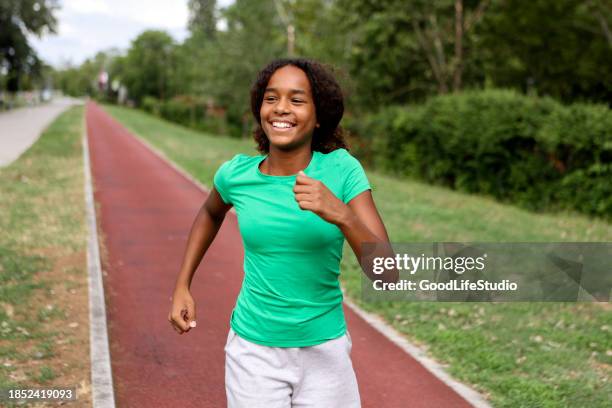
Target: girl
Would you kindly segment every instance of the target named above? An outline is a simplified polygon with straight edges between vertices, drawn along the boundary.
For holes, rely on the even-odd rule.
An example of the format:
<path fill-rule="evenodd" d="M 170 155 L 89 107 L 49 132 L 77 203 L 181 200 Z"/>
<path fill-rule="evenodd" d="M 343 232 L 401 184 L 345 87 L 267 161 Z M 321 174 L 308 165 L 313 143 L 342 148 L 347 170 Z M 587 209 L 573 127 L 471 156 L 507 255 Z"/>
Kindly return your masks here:
<path fill-rule="evenodd" d="M 260 72 L 251 91 L 251 109 L 258 126 L 254 136 L 261 156 L 237 155 L 220 167 L 214 177 L 214 186 L 195 221 L 189 237 L 184 261 L 175 287 L 169 321 L 180 335 L 195 327 L 195 303 L 188 289 L 196 268 L 220 227 L 227 211 L 234 205 L 245 249 L 243 285 L 232 313 L 226 347 L 225 379 L 228 407 L 302 407 L 360 407 L 360 401 L 357 383 L 350 358 L 351 340 L 346 327 L 342 306 L 343 297 L 338 280 L 343 244 L 346 238 L 359 260 L 362 242 L 389 243 L 387 233 L 373 201 L 368 181 L 360 163 L 347 152 L 340 123 L 344 108 L 341 89 L 331 74 L 319 63 L 303 59 L 275 60 Z"/>

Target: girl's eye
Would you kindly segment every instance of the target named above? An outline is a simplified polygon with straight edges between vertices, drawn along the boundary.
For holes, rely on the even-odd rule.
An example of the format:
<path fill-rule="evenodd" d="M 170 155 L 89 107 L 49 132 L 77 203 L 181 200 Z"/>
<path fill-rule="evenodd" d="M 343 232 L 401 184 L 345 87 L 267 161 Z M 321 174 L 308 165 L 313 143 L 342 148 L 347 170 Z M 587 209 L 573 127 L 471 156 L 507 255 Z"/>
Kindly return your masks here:
<path fill-rule="evenodd" d="M 274 101 L 275 99 L 275 97 L 271 96 L 267 96 L 269 97 L 265 97 L 264 100 L 267 101 Z"/>
<path fill-rule="evenodd" d="M 302 103 L 305 101 L 298 99 L 293 99 L 292 102 L 295 103 Z"/>

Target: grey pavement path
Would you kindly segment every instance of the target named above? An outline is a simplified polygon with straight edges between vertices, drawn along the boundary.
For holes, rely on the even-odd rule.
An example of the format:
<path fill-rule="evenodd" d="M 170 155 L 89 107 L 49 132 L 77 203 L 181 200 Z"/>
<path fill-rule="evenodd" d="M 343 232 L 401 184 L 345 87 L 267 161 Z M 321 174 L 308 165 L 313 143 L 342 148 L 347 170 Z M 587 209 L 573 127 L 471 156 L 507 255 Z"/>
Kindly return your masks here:
<path fill-rule="evenodd" d="M 44 130 L 57 116 L 70 107 L 83 102 L 76 99 L 68 98 L 56 98 L 51 102 L 40 106 L 21 108 L 6 112 L 0 113 L 0 167 L 7 166 L 15 160 L 33 144 L 37 140 Z"/>

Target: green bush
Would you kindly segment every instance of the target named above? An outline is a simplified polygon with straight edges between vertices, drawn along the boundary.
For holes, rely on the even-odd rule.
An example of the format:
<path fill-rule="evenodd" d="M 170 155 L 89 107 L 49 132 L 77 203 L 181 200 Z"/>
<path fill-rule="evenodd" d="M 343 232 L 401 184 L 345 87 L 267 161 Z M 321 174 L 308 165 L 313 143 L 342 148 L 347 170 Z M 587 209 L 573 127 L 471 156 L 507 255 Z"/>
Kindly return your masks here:
<path fill-rule="evenodd" d="M 201 130 L 215 134 L 223 134 L 227 133 L 227 125 L 226 120 L 222 117 L 213 116 L 209 117 L 206 116 L 206 104 L 203 99 L 188 95 L 181 95 L 168 100 L 161 100 L 148 96 L 143 98 L 141 108 L 148 112 L 172 122 L 196 129 Z"/>
<path fill-rule="evenodd" d="M 349 114 L 345 115 L 342 121 L 342 125 L 346 132 L 347 139 L 352 154 L 358 157 L 363 164 L 373 168 L 381 167 L 385 170 L 387 159 L 378 160 L 388 155 L 379 153 L 386 147 L 380 145 L 381 138 L 376 136 L 387 134 L 389 129 L 388 125 L 392 119 L 398 116 L 399 112 L 404 110 L 404 107 L 394 106 L 386 107 L 386 108 L 378 114 L 356 118 Z"/>
<path fill-rule="evenodd" d="M 191 127 L 197 127 L 197 124 L 204 120 L 206 108 L 204 102 L 195 97 L 187 96 L 177 96 L 164 102 L 161 106 L 161 116 L 170 121 Z"/>
<path fill-rule="evenodd" d="M 358 126 L 351 124 L 351 130 L 370 142 L 375 166 L 396 174 L 414 176 L 429 182 L 472 193 L 482 193 L 535 210 L 573 209 L 589 214 L 606 217 L 612 216 L 612 134 L 612 114 L 606 106 L 578 104 L 565 107 L 551 99 L 525 96 L 513 91 L 499 90 L 485 90 L 433 97 L 420 106 L 389 107 L 363 119 Z"/>
<path fill-rule="evenodd" d="M 548 119 L 539 132 L 540 140 L 545 144 L 548 151 L 562 173 L 562 177 L 557 187 L 555 198 L 567 208 L 572 208 L 585 213 L 599 215 L 610 218 L 612 210 L 612 113 L 608 107 L 598 105 L 575 104 L 555 111 Z"/>
<path fill-rule="evenodd" d="M 151 113 L 157 116 L 161 115 L 160 114 L 160 101 L 157 99 L 153 97 L 149 96 L 145 96 L 142 101 L 142 109 L 149 113 Z"/>

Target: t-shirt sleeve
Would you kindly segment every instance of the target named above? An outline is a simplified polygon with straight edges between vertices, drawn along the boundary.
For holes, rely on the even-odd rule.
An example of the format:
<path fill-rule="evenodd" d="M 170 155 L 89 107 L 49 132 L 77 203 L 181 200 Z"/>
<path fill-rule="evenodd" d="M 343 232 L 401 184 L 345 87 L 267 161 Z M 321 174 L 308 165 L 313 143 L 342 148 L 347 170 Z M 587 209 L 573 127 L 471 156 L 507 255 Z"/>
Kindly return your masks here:
<path fill-rule="evenodd" d="M 230 190 L 230 183 L 229 183 L 233 165 L 237 159 L 238 156 L 234 156 L 231 160 L 224 162 L 219 168 L 215 174 L 213 180 L 213 185 L 220 195 L 223 201 L 227 204 L 232 204 Z"/>
<path fill-rule="evenodd" d="M 345 168 L 345 175 L 343 193 L 343 197 L 342 199 L 345 204 L 351 201 L 355 197 L 366 190 L 370 190 L 371 187 L 365 172 L 360 162 L 354 157 L 347 152 L 343 156 L 343 164 Z"/>

